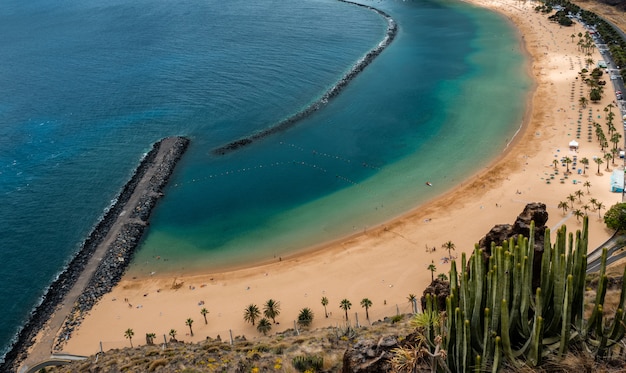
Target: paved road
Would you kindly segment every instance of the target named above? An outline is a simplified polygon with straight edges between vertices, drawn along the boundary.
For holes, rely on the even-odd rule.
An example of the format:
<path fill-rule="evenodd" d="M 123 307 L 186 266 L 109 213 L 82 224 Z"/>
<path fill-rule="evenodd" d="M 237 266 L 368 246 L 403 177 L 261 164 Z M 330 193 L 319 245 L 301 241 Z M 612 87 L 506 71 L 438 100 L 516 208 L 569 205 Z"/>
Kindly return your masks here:
<path fill-rule="evenodd" d="M 167 153 L 175 143 L 175 138 L 166 138 L 162 143 L 155 159 L 147 170 L 130 198 L 106 237 L 98 247 L 74 286 L 67 294 L 63 301 L 38 335 L 37 341 L 29 350 L 28 356 L 22 363 L 17 372 L 24 372 L 40 363 L 51 359 L 52 349 L 57 333 L 62 326 L 66 318 L 70 314 L 75 303 L 83 291 L 96 270 L 98 265 L 105 255 L 109 247 L 115 240 L 124 225 L 135 220 L 131 219 L 131 212 L 138 204 L 141 197 L 147 189 L 151 178 L 155 173 Z"/>
<path fill-rule="evenodd" d="M 614 234 L 611 238 L 590 253 L 588 254 L 587 273 L 592 273 L 600 270 L 602 250 L 603 248 L 607 247 L 607 266 L 622 258 L 626 257 L 626 235 L 622 234 Z"/>

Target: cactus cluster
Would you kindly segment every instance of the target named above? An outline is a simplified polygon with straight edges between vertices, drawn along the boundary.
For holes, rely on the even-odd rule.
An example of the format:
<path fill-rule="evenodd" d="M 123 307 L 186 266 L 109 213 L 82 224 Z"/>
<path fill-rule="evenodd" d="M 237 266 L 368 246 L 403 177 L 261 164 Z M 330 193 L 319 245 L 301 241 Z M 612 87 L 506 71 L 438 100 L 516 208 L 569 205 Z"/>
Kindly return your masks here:
<path fill-rule="evenodd" d="M 466 372 L 491 370 L 495 372 L 504 366 L 538 366 L 549 354 L 556 358 L 563 357 L 573 344 L 599 358 L 606 357 L 625 334 L 624 302 L 626 282 L 622 286 L 621 298 L 613 318 L 607 319 L 603 317 L 603 305 L 608 279 L 605 273 L 607 251 L 603 250 L 599 281 L 595 301 L 590 316 L 586 319 L 584 299 L 586 284 L 588 221 L 585 216 L 582 230 L 568 234 L 565 225 L 558 229 L 555 242 L 551 244 L 550 229 L 546 230 L 540 269 L 533 270 L 534 251 L 534 222 L 531 226 L 530 237 L 517 236 L 498 246 L 492 245 L 489 258 L 477 244 L 468 261 L 463 253 L 459 270 L 455 261 L 451 261 L 450 280 L 450 295 L 446 300 L 445 319 L 437 325 L 431 325 L 425 329 L 425 335 L 434 349 L 436 336 L 443 337 L 443 347 L 447 353 L 446 364 L 451 371 Z M 425 313 L 438 313 L 435 302 L 427 295 Z M 540 277 L 539 287 L 533 288 L 533 275 Z"/>
<path fill-rule="evenodd" d="M 300 355 L 293 358 L 292 361 L 294 368 L 300 372 L 317 372 L 323 370 L 323 357 L 319 356 L 304 355 Z"/>

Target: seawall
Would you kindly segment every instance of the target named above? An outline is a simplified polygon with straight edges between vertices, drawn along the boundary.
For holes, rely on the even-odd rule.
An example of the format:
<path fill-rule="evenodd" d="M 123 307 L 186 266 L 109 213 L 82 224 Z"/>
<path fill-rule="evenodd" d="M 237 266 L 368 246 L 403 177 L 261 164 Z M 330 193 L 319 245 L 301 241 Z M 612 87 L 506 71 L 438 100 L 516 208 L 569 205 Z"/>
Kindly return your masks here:
<path fill-rule="evenodd" d="M 239 139 L 214 149 L 210 152 L 215 155 L 223 155 L 251 144 L 254 142 L 276 133 L 284 131 L 292 127 L 301 120 L 309 116 L 327 104 L 329 100 L 335 97 L 387 47 L 394 39 L 397 34 L 398 28 L 397 23 L 386 13 L 378 9 L 371 6 L 344 0 L 338 0 L 338 1 L 366 8 L 377 13 L 387 21 L 387 28 L 385 36 L 380 43 L 363 57 L 332 87 L 327 91 L 317 100 L 302 110 L 281 121 L 274 125 L 259 132 L 254 133 L 247 137 Z"/>
<path fill-rule="evenodd" d="M 28 350 L 35 346 L 35 339 L 44 326 L 56 332 L 60 326 L 46 325 L 53 321 L 53 316 L 60 320 L 65 319 L 63 305 L 70 307 L 76 303 L 81 313 L 91 308 L 100 297 L 107 292 L 118 282 L 130 261 L 134 250 L 139 243 L 152 209 L 156 204 L 177 163 L 188 147 L 189 140 L 182 137 L 171 137 L 158 141 L 141 161 L 131 178 L 122 189 L 115 202 L 105 213 L 82 244 L 80 249 L 62 272 L 48 288 L 39 305 L 32 311 L 29 319 L 17 335 L 11 348 L 4 357 L 4 361 L 0 367 L 0 371 L 5 372 L 17 371 L 18 366 L 34 352 Z M 46 337 L 37 342 L 39 349 L 49 356 L 53 344 L 46 345 Z M 79 299 L 68 299 L 72 292 L 80 294 Z M 71 326 L 63 326 L 62 330 L 68 330 Z M 92 266 L 96 271 L 89 270 Z M 93 255 L 97 252 L 103 254 Z"/>

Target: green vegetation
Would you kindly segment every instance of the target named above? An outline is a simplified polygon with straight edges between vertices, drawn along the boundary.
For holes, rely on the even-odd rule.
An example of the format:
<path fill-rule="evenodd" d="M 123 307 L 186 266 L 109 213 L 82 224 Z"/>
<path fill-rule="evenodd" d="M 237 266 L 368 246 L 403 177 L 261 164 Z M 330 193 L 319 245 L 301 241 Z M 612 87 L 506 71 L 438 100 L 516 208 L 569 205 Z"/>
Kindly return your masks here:
<path fill-rule="evenodd" d="M 297 322 L 300 326 L 305 327 L 309 327 L 313 321 L 314 315 L 310 308 L 306 308 L 301 309 L 299 313 Z"/>
<path fill-rule="evenodd" d="M 257 330 L 264 335 L 267 335 L 271 329 L 272 327 L 272 325 L 268 319 L 264 317 L 259 322 L 257 326 Z"/>
<path fill-rule="evenodd" d="M 129 328 L 124 332 L 124 337 L 129 340 L 131 348 L 133 347 L 132 340 L 133 335 L 134 337 L 134 333 L 133 329 Z"/>
<path fill-rule="evenodd" d="M 295 369 L 296 369 L 300 372 L 314 372 L 321 371 L 323 367 L 323 358 L 318 356 L 312 356 L 306 355 L 304 356 L 297 356 L 293 358 L 292 363 Z"/>
<path fill-rule="evenodd" d="M 618 66 L 626 67 L 626 41 L 622 39 L 620 33 L 610 24 L 594 13 L 583 9 L 577 5 L 565 0 L 549 0 L 545 2 L 545 9 L 558 5 L 563 7 L 562 11 L 566 14 L 570 13 L 575 15 L 579 15 L 582 21 L 586 24 L 595 26 L 597 32 L 608 46 L 613 59 Z M 621 68 L 620 73 L 623 78 L 626 78 L 626 69 Z"/>
<path fill-rule="evenodd" d="M 360 303 L 360 305 L 364 308 L 365 308 L 366 314 L 366 318 L 369 322 L 369 315 L 368 311 L 370 307 L 372 307 L 373 304 L 371 300 L 367 298 L 363 298 Z"/>
<path fill-rule="evenodd" d="M 153 345 L 154 343 L 154 339 L 156 338 L 156 334 L 154 333 L 146 333 L 146 344 L 149 345 Z"/>
<path fill-rule="evenodd" d="M 189 327 L 190 331 L 190 335 L 193 336 L 194 334 L 193 335 L 192 325 L 194 321 L 193 319 L 189 318 L 185 321 L 185 325 L 187 325 Z"/>
<path fill-rule="evenodd" d="M 347 322 L 348 319 L 348 315 L 347 311 L 351 308 L 352 304 L 348 299 L 344 298 L 340 303 L 340 308 L 344 310 L 345 312 L 345 316 Z"/>
<path fill-rule="evenodd" d="M 261 314 L 259 309 L 255 304 L 251 304 L 246 307 L 246 308 L 244 312 L 244 320 L 251 323 L 254 327 L 256 321 L 260 316 Z"/>
<path fill-rule="evenodd" d="M 617 203 L 610 208 L 604 215 L 604 221 L 608 228 L 618 231 L 622 231 L 626 230 L 626 203 Z"/>
<path fill-rule="evenodd" d="M 324 309 L 325 317 L 328 318 L 327 308 L 326 307 L 329 303 L 329 301 L 327 297 L 323 296 L 321 299 L 321 304 L 323 305 Z"/>
<path fill-rule="evenodd" d="M 280 302 L 276 301 L 272 299 L 270 299 L 265 303 L 264 308 L 264 316 L 269 319 L 272 319 L 272 323 L 276 323 L 275 319 L 280 313 Z"/>
<path fill-rule="evenodd" d="M 200 312 L 203 317 L 204 317 L 205 325 L 208 324 L 207 317 L 206 315 L 210 312 L 205 308 L 202 308 Z"/>
<path fill-rule="evenodd" d="M 426 295 L 426 311 L 415 319 L 416 328 L 425 336 L 428 355 L 451 371 L 490 370 L 495 372 L 503 367 L 540 366 L 546 358 L 561 359 L 571 350 L 588 352 L 595 359 L 602 359 L 619 354 L 618 344 L 625 335 L 624 300 L 626 283 L 622 284 L 620 299 L 614 312 L 608 318 L 603 308 L 608 279 L 605 273 L 607 252 L 604 248 L 596 295 L 588 317 L 585 312 L 588 218 L 584 217 L 582 230 L 569 235 L 564 226 L 557 231 L 556 242 L 550 243 L 550 230 L 546 230 L 541 266 L 533 268 L 535 251 L 534 224 L 530 228 L 531 236 L 508 240 L 501 246 L 492 245 L 490 258 L 486 259 L 483 250 L 476 247 L 468 261 L 463 253 L 458 273 L 456 262 L 451 261 L 450 282 L 450 295 L 446 301 L 446 312 L 440 314 L 430 295 Z M 439 353 L 445 350 L 445 359 Z"/>

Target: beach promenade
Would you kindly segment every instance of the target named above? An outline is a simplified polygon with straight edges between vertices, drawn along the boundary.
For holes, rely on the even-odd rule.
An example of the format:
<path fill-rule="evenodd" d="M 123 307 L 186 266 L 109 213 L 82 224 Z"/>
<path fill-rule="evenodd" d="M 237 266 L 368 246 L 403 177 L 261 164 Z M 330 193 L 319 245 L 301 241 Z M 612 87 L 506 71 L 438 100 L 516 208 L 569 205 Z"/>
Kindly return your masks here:
<path fill-rule="evenodd" d="M 51 360 L 51 354 L 61 348 L 65 339 L 70 337 L 73 329 L 79 325 L 86 312 L 95 304 L 101 295 L 109 291 L 121 277 L 140 239 L 151 210 L 162 195 L 162 190 L 169 178 L 176 164 L 188 146 L 188 139 L 173 137 L 158 142 L 142 162 L 132 179 L 126 186 L 115 204 L 97 227 L 90 237 L 100 237 L 91 257 L 79 266 L 72 262 L 65 272 L 72 272 L 76 279 L 72 286 L 60 297 L 62 301 L 58 305 L 45 305 L 49 308 L 54 306 L 54 310 L 38 309 L 35 313 L 53 312 L 45 324 L 37 330 L 36 325 L 27 324 L 26 332 L 37 333 L 32 347 L 27 334 L 14 346 L 1 371 L 16 371 L 23 372 L 42 362 Z M 58 298 L 64 287 L 53 284 L 46 296 Z M 79 254 L 90 250 L 89 245 L 90 238 Z"/>

